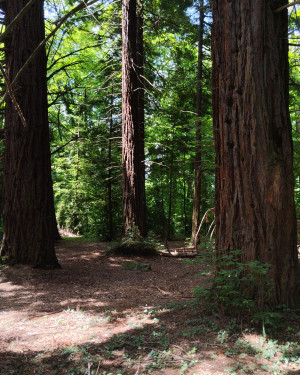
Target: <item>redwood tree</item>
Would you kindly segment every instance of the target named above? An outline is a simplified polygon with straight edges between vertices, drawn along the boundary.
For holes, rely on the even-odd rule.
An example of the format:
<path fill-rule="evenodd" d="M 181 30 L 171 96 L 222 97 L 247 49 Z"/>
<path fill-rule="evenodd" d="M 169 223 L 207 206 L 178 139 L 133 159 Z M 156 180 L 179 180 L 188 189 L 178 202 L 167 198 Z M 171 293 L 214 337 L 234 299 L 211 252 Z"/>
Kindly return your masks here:
<path fill-rule="evenodd" d="M 46 69 L 46 57 L 45 48 L 41 48 L 33 60 L 19 78 L 14 88 L 14 95 L 26 122 L 26 126 L 9 97 L 6 102 L 5 113 L 5 150 L 4 173 L 3 211 L 4 233 L 1 254 L 7 256 L 11 263 L 18 263 L 29 264 L 39 267 L 53 268 L 58 266 L 57 260 L 54 249 L 54 235 L 55 237 L 53 195 L 51 175 L 47 98 Z M 11 33 L 6 36 L 5 43 L 6 57 L 5 61 L 8 80 L 12 82 L 21 68 L 37 47 L 45 37 L 43 0 L 36 0 L 28 11 L 17 23 Z M 10 0 L 5 2 L 5 24 L 9 25 L 16 16 L 27 4 L 30 0 Z"/>
<path fill-rule="evenodd" d="M 289 76 L 288 55 L 288 15 L 286 10 L 275 12 L 286 0 L 224 0 L 212 2 L 213 8 L 213 100 L 214 130 L 216 157 L 216 187 L 215 203 L 216 225 L 216 245 L 218 254 L 227 253 L 232 250 L 242 250 L 242 262 L 257 260 L 271 265 L 269 276 L 274 282 L 274 292 L 272 296 L 272 303 L 293 303 L 296 295 L 296 288 L 299 269 L 296 245 L 296 227 L 293 184 L 292 148 L 288 85 Z M 252 290 L 253 297 L 257 297 L 257 291 Z"/>
<path fill-rule="evenodd" d="M 146 236 L 146 210 L 145 187 L 144 150 L 144 129 L 142 73 L 143 56 L 142 41 L 141 3 L 138 4 L 139 17 L 137 17 L 137 0 L 124 0 L 122 7 L 122 153 L 123 175 L 123 209 L 124 235 L 136 226 L 139 230 L 142 236 Z"/>
<path fill-rule="evenodd" d="M 203 71 L 202 67 L 203 63 L 203 50 L 204 28 L 204 1 L 200 0 L 199 8 L 199 31 L 198 54 L 197 82 L 196 109 L 197 120 L 196 121 L 196 138 L 195 163 L 195 174 L 194 191 L 193 202 L 192 225 L 192 234 L 191 238 L 195 248 L 200 241 L 199 234 L 197 239 L 197 232 L 200 225 L 201 219 L 201 193 L 202 171 L 202 149 L 201 145 L 202 137 L 201 131 L 202 131 L 202 101 L 203 92 L 202 88 L 203 84 Z"/>

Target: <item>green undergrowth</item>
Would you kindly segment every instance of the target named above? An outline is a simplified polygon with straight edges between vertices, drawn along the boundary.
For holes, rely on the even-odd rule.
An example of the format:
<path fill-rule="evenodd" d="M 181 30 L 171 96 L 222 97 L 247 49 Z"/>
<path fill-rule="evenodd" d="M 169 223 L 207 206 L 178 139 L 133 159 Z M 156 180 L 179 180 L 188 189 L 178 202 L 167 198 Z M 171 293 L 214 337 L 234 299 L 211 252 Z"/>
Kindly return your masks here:
<path fill-rule="evenodd" d="M 76 243 L 93 242 L 98 242 L 99 240 L 97 238 L 93 237 L 77 236 L 73 237 L 67 236 L 62 236 L 62 239 L 67 241 L 70 242 Z"/>
<path fill-rule="evenodd" d="M 9 260 L 7 256 L 0 256 L 0 273 L 1 275 L 1 271 L 9 264 Z"/>
<path fill-rule="evenodd" d="M 144 238 L 140 235 L 138 230 L 139 229 L 135 228 L 128 232 L 126 236 L 121 239 L 121 241 L 113 243 L 108 247 L 107 253 L 108 255 L 133 256 L 144 256 L 146 257 L 159 256 L 159 251 L 161 250 L 161 246 L 158 242 L 153 239 L 148 237 Z"/>
<path fill-rule="evenodd" d="M 258 261 L 252 261 L 245 263 L 241 263 L 241 251 L 233 251 L 217 258 L 214 250 L 210 249 L 211 250 L 201 253 L 196 260 L 188 260 L 185 262 L 194 262 L 208 266 L 198 274 L 201 276 L 201 285 L 196 286 L 193 291 L 198 304 L 204 304 L 208 310 L 221 316 L 234 316 L 240 321 L 246 322 L 253 326 L 262 326 L 264 333 L 266 329 L 275 330 L 282 326 L 287 315 L 299 314 L 300 310 L 292 309 L 285 305 L 277 306 L 272 306 L 272 299 L 274 286 L 272 280 L 268 277 L 269 265 Z"/>
<path fill-rule="evenodd" d="M 224 317 L 217 313 L 209 314 L 204 312 L 194 300 L 184 303 L 172 302 L 161 306 L 151 307 L 145 306 L 144 310 L 131 311 L 129 318 L 147 318 L 152 324 L 133 325 L 129 323 L 126 332 L 115 334 L 102 343 L 87 342 L 81 345 L 71 345 L 51 351 L 24 354 L 11 353 L 11 365 L 9 364 L 8 355 L 4 357 L 6 365 L 0 369 L 0 375 L 14 374 L 67 375 L 119 375 L 150 374 L 157 371 L 164 373 L 171 369 L 176 374 L 196 374 L 201 372 L 201 366 L 214 368 L 223 357 L 228 358 L 224 366 L 224 374 L 240 375 L 261 373 L 278 375 L 297 374 L 300 369 L 299 316 L 290 314 L 286 318 L 280 328 L 274 331 L 272 335 L 252 327 L 248 324 L 242 324 L 239 319 L 232 317 Z M 114 311 L 114 321 L 117 325 L 119 312 Z M 106 320 L 110 315 L 110 311 L 105 311 L 103 316 Z"/>
<path fill-rule="evenodd" d="M 6 266 L 6 261 L 0 258 L 0 276 L 2 272 Z"/>

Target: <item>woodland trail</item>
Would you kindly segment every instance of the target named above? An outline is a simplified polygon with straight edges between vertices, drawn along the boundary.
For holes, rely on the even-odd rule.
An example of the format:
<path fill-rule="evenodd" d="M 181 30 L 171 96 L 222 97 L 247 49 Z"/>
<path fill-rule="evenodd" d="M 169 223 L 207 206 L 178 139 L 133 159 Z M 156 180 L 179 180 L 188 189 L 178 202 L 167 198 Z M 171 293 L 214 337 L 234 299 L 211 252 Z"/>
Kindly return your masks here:
<path fill-rule="evenodd" d="M 193 304 L 192 288 L 204 282 L 198 275 L 203 268 L 202 264 L 195 264 L 176 257 L 135 258 L 133 259 L 151 265 L 151 272 L 132 271 L 122 269 L 122 261 L 133 258 L 106 256 L 106 244 L 100 243 L 66 240 L 58 244 L 57 253 L 62 269 L 54 270 L 39 270 L 28 267 L 12 267 L 3 269 L 0 275 L 0 375 L 44 375 L 79 374 L 96 375 L 145 374 L 149 373 L 173 375 L 178 374 L 225 374 L 224 369 L 234 365 L 236 357 L 225 355 L 226 350 L 233 345 L 217 339 L 220 334 L 220 320 L 215 317 L 207 317 L 208 312 L 199 305 Z M 259 369 L 256 359 L 246 357 L 243 361 Z M 265 374 L 269 372 L 258 371 L 254 374 Z"/>

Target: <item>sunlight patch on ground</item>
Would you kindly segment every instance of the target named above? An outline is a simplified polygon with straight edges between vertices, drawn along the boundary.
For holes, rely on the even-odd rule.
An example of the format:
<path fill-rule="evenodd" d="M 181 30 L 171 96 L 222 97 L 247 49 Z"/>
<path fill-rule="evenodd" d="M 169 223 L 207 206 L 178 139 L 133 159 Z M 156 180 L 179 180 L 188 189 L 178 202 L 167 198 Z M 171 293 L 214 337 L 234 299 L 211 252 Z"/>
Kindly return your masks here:
<path fill-rule="evenodd" d="M 24 289 L 24 287 L 19 285 L 16 285 L 11 282 L 2 282 L 1 285 L 0 289 L 0 293 L 6 292 L 10 292 L 22 289 Z M 2 297 L 1 295 L 0 299 Z"/>
<path fill-rule="evenodd" d="M 142 328 L 149 324 L 155 324 L 154 320 L 149 318 L 147 315 L 139 314 L 139 316 L 128 316 L 124 318 L 119 318 L 110 311 L 98 314 L 91 314 L 79 309 L 67 309 L 62 312 L 37 316 L 31 316 L 18 312 L 10 322 L 5 320 L 5 313 L 0 314 L 0 342 L 1 348 L 13 352 L 22 352 L 40 350 L 54 350 L 65 346 L 78 345 L 88 342 L 97 344 L 105 342 L 115 335 L 121 334 L 137 328 Z"/>
<path fill-rule="evenodd" d="M 98 258 L 102 255 L 98 252 L 93 252 L 87 255 L 84 255 L 80 256 L 80 259 L 83 259 L 88 261 L 94 259 Z"/>
<path fill-rule="evenodd" d="M 103 307 L 108 306 L 108 304 L 104 302 L 102 302 L 96 299 L 92 298 L 86 299 L 74 298 L 70 298 L 60 302 L 60 305 L 63 307 L 67 307 L 68 309 L 71 305 L 72 306 L 76 305 L 76 310 L 80 309 L 81 307 L 82 306 L 86 306 L 88 303 L 89 307 L 89 308 L 98 307 Z"/>

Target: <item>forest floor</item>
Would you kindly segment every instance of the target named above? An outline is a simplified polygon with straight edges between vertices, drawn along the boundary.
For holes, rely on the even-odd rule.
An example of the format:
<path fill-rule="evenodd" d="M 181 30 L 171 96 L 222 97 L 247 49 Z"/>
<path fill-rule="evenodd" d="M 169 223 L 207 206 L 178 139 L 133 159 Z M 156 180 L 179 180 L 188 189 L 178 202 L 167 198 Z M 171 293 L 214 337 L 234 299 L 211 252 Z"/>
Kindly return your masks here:
<path fill-rule="evenodd" d="M 62 269 L 52 270 L 40 270 L 29 267 L 9 267 L 0 269 L 0 374 L 31 375 L 85 374 L 89 375 L 148 374 L 146 373 L 171 375 L 182 374 L 212 375 L 223 374 L 300 374 L 300 315 L 288 313 L 275 332 L 262 332 L 261 326 L 256 329 L 251 329 L 234 318 L 222 317 L 209 311 L 193 299 L 192 288 L 203 283 L 204 279 L 198 272 L 204 269 L 204 264 L 193 264 L 176 257 L 140 258 L 135 256 L 135 260 L 151 265 L 151 271 L 145 272 L 122 269 L 122 262 L 130 259 L 125 257 L 106 256 L 106 244 L 89 242 L 76 239 L 62 240 L 57 247 L 57 253 Z"/>

